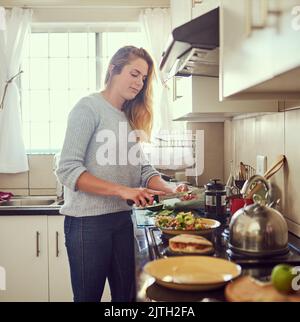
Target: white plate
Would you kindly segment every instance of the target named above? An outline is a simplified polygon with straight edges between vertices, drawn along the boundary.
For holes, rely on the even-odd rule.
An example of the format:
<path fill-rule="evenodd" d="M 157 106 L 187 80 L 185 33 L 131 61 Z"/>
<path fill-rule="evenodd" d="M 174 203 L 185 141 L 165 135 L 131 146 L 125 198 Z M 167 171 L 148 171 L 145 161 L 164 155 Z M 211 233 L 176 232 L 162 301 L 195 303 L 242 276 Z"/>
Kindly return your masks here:
<path fill-rule="evenodd" d="M 170 228 L 163 228 L 159 226 L 157 226 L 164 234 L 173 235 L 185 234 L 202 235 L 207 235 L 209 234 L 221 225 L 219 221 L 211 219 L 205 218 L 201 218 L 202 222 L 210 226 L 208 227 L 210 228 L 206 228 L 195 230 L 181 230 Z"/>
<path fill-rule="evenodd" d="M 218 258 L 205 256 L 180 256 L 176 257 L 172 257 L 160 259 L 147 263 L 144 267 L 145 272 L 155 278 L 157 283 L 161 285 L 172 289 L 194 291 L 215 289 L 221 287 L 241 274 L 241 267 L 233 262 Z"/>

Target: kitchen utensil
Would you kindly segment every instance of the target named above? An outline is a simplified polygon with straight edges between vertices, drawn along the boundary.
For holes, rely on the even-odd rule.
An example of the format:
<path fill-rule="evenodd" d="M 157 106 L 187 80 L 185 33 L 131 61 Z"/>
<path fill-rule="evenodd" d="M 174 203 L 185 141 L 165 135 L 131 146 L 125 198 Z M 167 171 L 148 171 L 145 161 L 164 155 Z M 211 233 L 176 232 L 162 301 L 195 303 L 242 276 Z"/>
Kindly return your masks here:
<path fill-rule="evenodd" d="M 277 158 L 277 159 L 268 170 L 264 173 L 263 177 L 268 180 L 269 179 L 277 172 L 282 168 L 284 164 L 286 159 L 284 155 L 279 155 Z M 263 189 L 263 185 L 262 183 L 258 183 L 257 185 L 252 188 L 249 192 L 247 196 L 247 198 L 252 198 L 254 194 Z"/>
<path fill-rule="evenodd" d="M 158 204 L 154 204 L 143 207 L 144 206 L 134 207 L 135 210 L 146 210 L 150 211 L 155 212 L 162 210 L 164 206 L 165 205 L 160 203 Z"/>
<path fill-rule="evenodd" d="M 158 203 L 163 203 L 161 202 L 168 199 L 179 198 L 180 198 L 187 194 L 191 194 L 194 192 L 192 191 L 185 191 L 183 192 L 171 193 L 163 195 L 153 195 L 153 199 Z M 129 206 L 132 206 L 134 203 L 134 201 L 129 199 L 126 201 Z M 146 199 L 147 203 L 148 202 L 150 201 Z M 146 208 L 149 206 L 145 207 Z"/>
<path fill-rule="evenodd" d="M 243 185 L 245 182 L 245 180 L 234 180 L 234 183 L 229 189 L 230 192 L 228 196 L 228 187 L 226 187 L 227 195 L 227 199 L 235 198 L 240 197 L 240 190 L 241 190 Z"/>
<path fill-rule="evenodd" d="M 230 173 L 226 183 L 226 186 L 230 187 L 234 184 L 234 180 L 233 167 L 233 160 L 231 160 L 230 163 Z"/>
<path fill-rule="evenodd" d="M 252 175 L 254 175 L 256 171 L 253 167 L 242 162 L 240 162 L 239 166 L 238 177 L 237 175 L 237 180 L 245 180 L 249 179 Z"/>
<path fill-rule="evenodd" d="M 277 159 L 273 165 L 265 172 L 264 176 L 267 180 L 268 179 L 281 169 L 281 168 L 284 164 L 286 159 L 284 155 L 279 155 L 277 158 Z"/>
<path fill-rule="evenodd" d="M 197 291 L 202 290 L 209 290 L 219 288 L 226 284 L 228 282 L 237 277 L 241 274 L 241 267 L 229 261 L 213 257 L 203 256 L 178 256 L 176 257 L 172 257 L 155 260 L 148 263 L 144 266 L 144 271 L 151 276 L 155 278 L 157 283 L 168 288 L 179 290 Z"/>
<path fill-rule="evenodd" d="M 222 221 L 225 216 L 226 212 L 226 192 L 225 187 L 222 183 L 218 183 L 219 179 L 211 179 L 210 182 L 205 185 L 206 190 L 205 191 L 205 210 L 208 214 L 208 215 L 218 219 Z"/>
<path fill-rule="evenodd" d="M 244 162 L 240 162 L 240 180 L 246 180 L 246 169 L 244 164 L 242 163 Z"/>
<path fill-rule="evenodd" d="M 290 294 L 281 293 L 275 289 L 271 282 L 262 282 L 250 276 L 243 276 L 238 278 L 234 281 L 226 286 L 225 291 L 225 296 L 228 301 L 233 302 L 300 302 L 300 293 Z"/>
<path fill-rule="evenodd" d="M 230 232 L 229 241 L 229 247 L 236 252 L 251 256 L 269 256 L 284 253 L 288 251 L 288 230 L 286 221 L 280 212 L 265 205 L 266 201 L 256 195 L 253 198 L 255 203 L 239 210 L 232 216 L 229 227 Z M 269 185 L 266 179 L 260 176 L 254 176 L 253 179 L 246 182 L 242 190 L 244 194 L 243 197 L 248 196 L 248 191 L 254 179 L 257 178 L 269 189 Z"/>
<path fill-rule="evenodd" d="M 241 190 L 245 182 L 245 180 L 235 180 L 234 182 L 236 187 L 240 190 Z"/>

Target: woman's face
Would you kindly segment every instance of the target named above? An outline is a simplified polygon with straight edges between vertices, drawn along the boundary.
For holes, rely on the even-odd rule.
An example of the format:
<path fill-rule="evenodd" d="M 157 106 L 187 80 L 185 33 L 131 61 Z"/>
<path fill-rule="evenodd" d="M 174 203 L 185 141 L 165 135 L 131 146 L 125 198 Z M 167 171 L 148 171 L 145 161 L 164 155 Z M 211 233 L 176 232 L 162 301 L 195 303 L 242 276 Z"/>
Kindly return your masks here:
<path fill-rule="evenodd" d="M 137 59 L 131 60 L 128 64 L 124 66 L 120 74 L 114 75 L 112 81 L 112 85 L 117 91 L 120 96 L 125 100 L 131 100 L 135 98 L 138 93 L 142 90 L 144 83 L 148 73 L 148 64 L 144 59 L 140 58 L 135 58 Z"/>

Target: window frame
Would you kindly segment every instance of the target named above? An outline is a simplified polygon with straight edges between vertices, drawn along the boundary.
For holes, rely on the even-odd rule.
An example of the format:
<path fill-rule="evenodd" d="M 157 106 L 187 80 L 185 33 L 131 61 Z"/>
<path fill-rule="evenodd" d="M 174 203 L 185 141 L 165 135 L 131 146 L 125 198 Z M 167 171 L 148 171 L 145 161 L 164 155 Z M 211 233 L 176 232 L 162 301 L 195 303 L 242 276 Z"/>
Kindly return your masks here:
<path fill-rule="evenodd" d="M 51 33 L 95 33 L 95 52 L 96 90 L 100 89 L 104 78 L 105 77 L 102 63 L 106 58 L 104 54 L 103 32 L 141 32 L 140 26 L 136 23 L 126 23 L 127 28 L 124 28 L 125 25 L 121 23 L 110 24 L 109 29 L 107 24 L 97 25 L 97 28 L 93 28 L 84 24 L 73 24 L 72 28 L 70 28 L 69 24 L 60 24 L 58 28 L 53 28 L 53 25 L 49 24 L 41 26 L 41 24 L 32 24 L 31 33 L 47 33 L 48 35 Z M 28 154 L 53 154 L 57 153 L 61 150 L 61 146 L 59 147 L 51 146 L 51 125 L 49 124 L 49 140 L 47 148 L 32 148 L 31 139 L 32 141 L 31 125 L 32 121 L 31 120 L 25 123 L 23 120 L 23 111 L 22 90 L 22 79 L 21 76 L 18 80 L 18 84 L 20 91 L 20 98 L 21 118 L 22 126 L 28 126 L 28 133 L 30 142 L 29 145 L 24 142 L 27 155 Z M 49 117 L 48 122 L 56 123 Z M 33 91 L 30 87 L 26 90 Z M 49 96 L 51 90 L 49 86 Z M 48 65 L 49 63 L 49 55 L 48 57 Z M 25 135 L 25 127 L 23 132 Z"/>

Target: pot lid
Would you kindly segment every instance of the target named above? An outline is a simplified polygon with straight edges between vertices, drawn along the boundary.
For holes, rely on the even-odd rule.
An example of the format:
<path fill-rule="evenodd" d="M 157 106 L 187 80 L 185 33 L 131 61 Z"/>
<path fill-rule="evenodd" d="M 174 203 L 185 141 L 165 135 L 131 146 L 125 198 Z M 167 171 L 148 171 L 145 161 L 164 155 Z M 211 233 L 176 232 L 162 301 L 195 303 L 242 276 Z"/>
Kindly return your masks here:
<path fill-rule="evenodd" d="M 224 188 L 225 188 L 223 184 L 218 182 L 219 181 L 221 180 L 219 179 L 210 179 L 210 182 L 206 184 L 207 191 L 208 190 L 224 190 Z"/>

